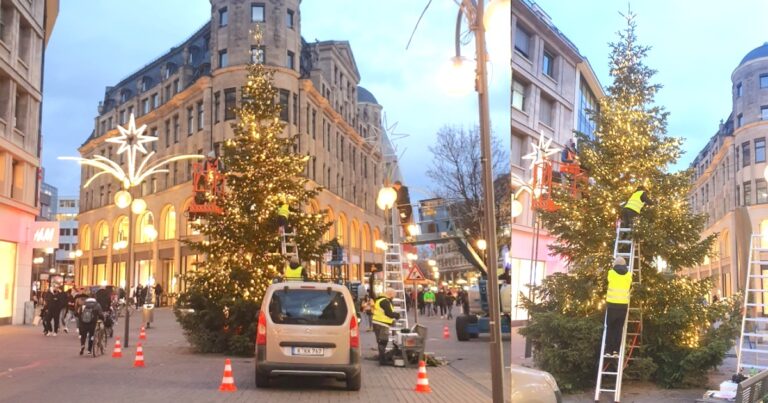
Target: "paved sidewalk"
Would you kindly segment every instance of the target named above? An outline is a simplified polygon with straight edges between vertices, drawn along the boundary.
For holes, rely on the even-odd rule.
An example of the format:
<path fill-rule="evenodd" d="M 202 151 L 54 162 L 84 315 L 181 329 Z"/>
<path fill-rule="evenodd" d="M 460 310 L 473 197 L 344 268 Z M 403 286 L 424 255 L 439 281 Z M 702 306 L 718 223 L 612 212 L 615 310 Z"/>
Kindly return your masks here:
<path fill-rule="evenodd" d="M 363 386 L 360 392 L 345 391 L 343 383 L 328 379 L 308 378 L 283 378 L 268 389 L 256 389 L 254 383 L 254 362 L 252 358 L 232 358 L 233 372 L 238 391 L 233 393 L 218 392 L 224 366 L 224 356 L 195 354 L 190 349 L 170 309 L 162 308 L 155 311 L 155 320 L 143 344 L 146 368 L 132 368 L 139 325 L 132 315 L 131 347 L 123 349 L 123 359 L 110 358 L 113 343 L 110 339 L 110 354 L 96 358 L 78 355 L 79 345 L 75 333 L 61 334 L 57 337 L 43 337 L 41 327 L 19 326 L 0 326 L 0 402 L 25 402 L 76 401 L 80 403 L 177 401 L 182 402 L 233 402 L 258 400 L 273 402 L 336 402 L 340 400 L 354 402 L 490 402 L 489 390 L 449 366 L 427 368 L 428 376 L 433 392 L 427 395 L 414 392 L 417 376 L 417 368 L 379 367 L 375 361 L 363 359 Z M 373 355 L 374 337 L 372 333 L 362 332 L 363 357 Z M 122 321 L 117 328 L 116 335 L 123 334 Z"/>

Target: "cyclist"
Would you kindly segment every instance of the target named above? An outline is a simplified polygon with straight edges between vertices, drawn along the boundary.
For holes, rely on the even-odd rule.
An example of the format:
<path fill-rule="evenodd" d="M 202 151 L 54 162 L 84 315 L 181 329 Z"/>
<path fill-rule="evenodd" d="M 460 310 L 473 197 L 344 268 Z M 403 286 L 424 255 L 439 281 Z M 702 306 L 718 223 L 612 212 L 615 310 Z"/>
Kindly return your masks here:
<path fill-rule="evenodd" d="M 107 330 L 107 334 L 112 334 L 112 328 L 113 324 L 112 315 L 112 307 L 111 309 L 112 296 L 114 292 L 112 286 L 107 286 L 106 288 L 102 288 L 97 291 L 95 297 L 100 306 L 103 313 L 105 317 L 104 322 L 105 329 Z"/>
<path fill-rule="evenodd" d="M 85 347 L 86 337 L 88 341 L 88 353 L 93 354 L 93 338 L 96 325 L 98 320 L 104 320 L 104 315 L 100 305 L 95 298 L 87 298 L 77 313 L 81 346 L 80 355 L 83 355 Z"/>

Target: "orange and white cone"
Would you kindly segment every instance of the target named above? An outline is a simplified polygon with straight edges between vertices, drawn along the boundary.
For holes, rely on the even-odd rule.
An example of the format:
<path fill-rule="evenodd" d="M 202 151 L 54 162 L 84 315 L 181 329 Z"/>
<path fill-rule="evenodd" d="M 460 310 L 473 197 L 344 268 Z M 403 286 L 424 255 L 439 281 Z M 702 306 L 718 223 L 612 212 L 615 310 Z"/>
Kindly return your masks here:
<path fill-rule="evenodd" d="M 221 385 L 220 384 L 219 391 L 224 392 L 233 392 L 237 390 L 232 373 L 231 363 L 230 359 L 225 359 L 225 367 Z"/>
<path fill-rule="evenodd" d="M 146 336 L 145 329 L 144 327 L 141 327 L 139 336 L 139 340 L 146 340 Z"/>
<path fill-rule="evenodd" d="M 424 360 L 421 360 L 419 363 L 418 375 L 417 379 L 417 383 L 415 391 L 422 393 L 431 393 L 431 388 L 430 388 L 426 370 L 426 364 Z"/>
<path fill-rule="evenodd" d="M 443 338 L 446 339 L 450 339 L 450 334 L 448 326 L 446 325 L 443 330 Z"/>
<path fill-rule="evenodd" d="M 114 349 L 112 355 L 113 358 L 121 358 L 122 356 L 121 349 L 121 345 L 120 338 L 116 337 Z"/>
<path fill-rule="evenodd" d="M 141 343 L 138 343 L 137 346 L 136 355 L 134 365 L 134 367 L 145 367 L 144 360 L 143 351 Z"/>

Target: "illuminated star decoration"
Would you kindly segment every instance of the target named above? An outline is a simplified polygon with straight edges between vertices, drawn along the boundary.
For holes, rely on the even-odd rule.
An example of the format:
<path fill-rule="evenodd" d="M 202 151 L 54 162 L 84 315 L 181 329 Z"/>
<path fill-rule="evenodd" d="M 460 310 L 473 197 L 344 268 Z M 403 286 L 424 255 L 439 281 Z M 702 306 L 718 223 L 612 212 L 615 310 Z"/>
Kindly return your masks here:
<path fill-rule="evenodd" d="M 531 144 L 533 151 L 521 158 L 531 160 L 531 164 L 529 169 L 533 169 L 536 164 L 548 159 L 550 155 L 560 152 L 562 150 L 559 148 L 549 148 L 553 140 L 552 138 L 546 139 L 544 134 L 542 130 L 537 144 L 531 141 Z"/>
<path fill-rule="evenodd" d="M 128 173 L 119 164 L 101 155 L 96 155 L 90 159 L 78 157 L 59 157 L 59 159 L 76 161 L 80 164 L 90 166 L 100 170 L 87 181 L 83 187 L 88 187 L 95 179 L 104 174 L 110 174 L 120 181 L 125 189 L 139 185 L 149 176 L 158 173 L 166 173 L 170 170 L 161 168 L 171 162 L 188 159 L 204 159 L 203 155 L 196 154 L 171 156 L 162 158 L 151 165 L 148 165 L 151 158 L 155 155 L 154 151 L 147 154 L 144 144 L 159 140 L 153 136 L 145 136 L 146 125 L 142 125 L 137 130 L 134 115 L 131 113 L 128 128 L 117 126 L 120 135 L 105 140 L 108 142 L 120 145 L 117 154 L 127 152 Z M 137 168 L 137 150 L 145 155 Z"/>

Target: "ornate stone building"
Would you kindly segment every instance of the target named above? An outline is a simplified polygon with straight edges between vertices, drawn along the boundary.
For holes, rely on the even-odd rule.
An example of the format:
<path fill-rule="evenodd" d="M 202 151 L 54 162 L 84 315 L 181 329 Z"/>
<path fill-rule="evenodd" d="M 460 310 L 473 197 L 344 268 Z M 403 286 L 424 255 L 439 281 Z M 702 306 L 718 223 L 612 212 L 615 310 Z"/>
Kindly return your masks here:
<path fill-rule="evenodd" d="M 329 211 L 328 219 L 336 223 L 326 237 L 338 237 L 347 250 L 349 278 L 358 279 L 382 258 L 373 248 L 373 241 L 380 238 L 384 217 L 375 207 L 375 197 L 386 177 L 382 147 L 385 137 L 381 124 L 382 107 L 371 93 L 358 86 L 360 78 L 350 44 L 345 41 L 305 42 L 301 36 L 300 0 L 254 2 L 239 0 L 211 0 L 212 19 L 185 41 L 115 85 L 108 87 L 94 123 L 94 131 L 79 150 L 83 158 L 100 154 L 125 164 L 112 145 L 104 141 L 117 133 L 116 126 L 125 124 L 133 112 L 137 117 L 137 124 L 146 124 L 151 135 L 159 138 L 152 146 L 158 157 L 179 154 L 207 154 L 233 135 L 231 126 L 235 118 L 232 108 L 238 105 L 246 76 L 246 63 L 263 63 L 274 69 L 274 84 L 279 90 L 279 101 L 282 106 L 281 120 L 286 122 L 286 135 L 299 135 L 294 150 L 310 156 L 305 176 L 326 189 L 305 208 Z M 192 162 L 181 161 L 171 164 L 169 173 L 156 175 L 145 182 L 139 192 L 148 204 L 147 212 L 136 219 L 135 264 L 131 284 L 159 281 L 168 292 L 178 292 L 184 288 L 179 276 L 194 269 L 199 258 L 183 241 L 197 237 L 184 213 L 192 200 Z M 125 250 L 115 249 L 115 241 L 127 240 L 128 214 L 114 205 L 114 193 L 120 189 L 114 178 L 100 177 L 81 191 L 79 223 L 80 248 L 85 253 L 77 262 L 77 284 L 124 284 L 127 258 Z M 141 229 L 151 223 L 159 230 L 157 240 L 149 239 Z M 252 33 L 258 24 L 264 34 L 262 48 L 257 48 Z M 321 262 L 306 262 L 312 271 L 329 271 Z M 89 168 L 83 168 L 82 184 L 95 173 Z"/>
<path fill-rule="evenodd" d="M 42 101 L 43 73 L 43 54 L 58 14 L 59 0 L 0 0 L 0 214 L 3 224 L 0 228 L 0 324 L 22 323 L 24 316 L 24 302 L 29 300 L 32 281 L 32 248 L 30 234 L 30 227 L 40 212 L 39 200 L 40 182 L 39 173 L 41 149 L 40 117 Z"/>

